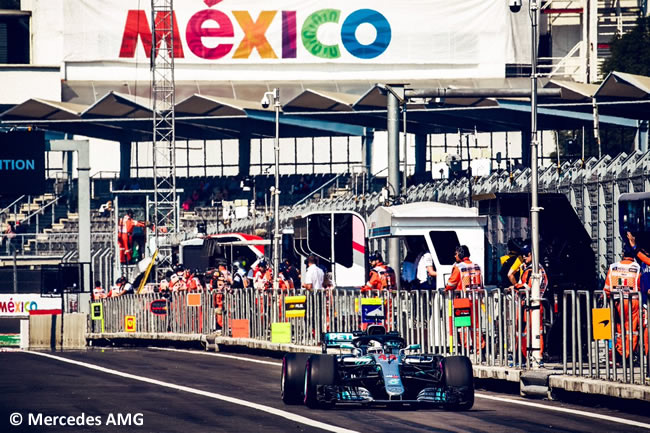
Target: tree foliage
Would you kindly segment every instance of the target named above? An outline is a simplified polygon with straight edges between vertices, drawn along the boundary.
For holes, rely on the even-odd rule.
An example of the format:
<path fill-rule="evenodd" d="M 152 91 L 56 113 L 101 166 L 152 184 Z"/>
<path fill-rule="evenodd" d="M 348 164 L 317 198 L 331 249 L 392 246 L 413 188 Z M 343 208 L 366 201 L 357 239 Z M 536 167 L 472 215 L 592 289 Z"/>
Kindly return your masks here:
<path fill-rule="evenodd" d="M 637 26 L 631 31 L 621 36 L 614 38 L 610 44 L 611 57 L 605 60 L 602 67 L 604 76 L 613 71 L 623 72 L 640 75 L 650 76 L 650 16 L 646 17 L 642 17 L 637 20 Z"/>

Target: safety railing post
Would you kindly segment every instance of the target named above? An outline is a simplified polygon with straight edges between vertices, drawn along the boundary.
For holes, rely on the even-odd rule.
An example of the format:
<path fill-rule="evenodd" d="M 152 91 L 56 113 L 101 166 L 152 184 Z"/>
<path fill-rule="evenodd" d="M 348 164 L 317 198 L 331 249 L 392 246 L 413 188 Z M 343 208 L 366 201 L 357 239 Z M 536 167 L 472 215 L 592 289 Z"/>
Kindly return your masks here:
<path fill-rule="evenodd" d="M 564 290 L 562 298 L 562 311 L 563 333 L 562 331 L 563 339 L 563 374 L 567 374 L 567 357 L 568 359 L 567 350 L 568 352 L 567 343 L 568 338 L 567 319 L 568 312 L 567 303 L 567 299 L 570 295 L 570 290 Z"/>
<path fill-rule="evenodd" d="M 618 298 L 619 302 L 618 313 L 618 319 L 617 323 L 621 325 L 617 327 L 620 331 L 617 332 L 620 339 L 621 345 L 621 355 L 620 355 L 622 367 L 623 382 L 627 382 L 627 360 L 625 355 L 626 353 L 627 345 L 625 328 L 626 316 L 625 318 L 624 297 L 623 292 L 619 290 L 613 291 L 614 299 Z M 613 340 L 614 351 L 615 349 L 616 351 L 615 344 L 617 340 Z M 616 354 L 613 352 L 613 358 L 616 359 Z"/>
<path fill-rule="evenodd" d="M 573 302 L 573 316 L 574 318 L 573 323 L 576 330 L 575 334 L 577 341 L 577 349 L 578 357 L 577 361 L 574 358 L 574 366 L 577 362 L 578 366 L 578 373 L 581 377 L 583 374 L 583 364 L 582 341 L 582 320 L 581 310 L 578 301 L 578 297 L 576 293 L 574 293 Z"/>
<path fill-rule="evenodd" d="M 647 376 L 646 372 L 647 360 L 647 356 L 645 351 L 647 342 L 645 340 L 646 335 L 643 330 L 647 330 L 647 311 L 648 313 L 647 304 L 647 296 L 646 299 L 646 305 L 643 305 L 643 296 L 641 296 L 639 302 L 640 307 L 639 310 L 639 332 L 640 350 L 639 354 L 640 366 L 641 384 L 646 384 L 646 380 Z"/>
<path fill-rule="evenodd" d="M 588 358 L 588 375 L 592 378 L 598 364 L 598 354 L 596 351 L 596 358 L 595 362 L 593 354 L 591 340 L 592 342 L 592 312 L 590 307 L 591 305 L 591 292 L 584 290 L 577 292 L 580 300 L 581 295 L 584 297 L 585 301 L 584 305 L 586 306 L 586 316 L 587 336 L 587 340 L 590 344 L 587 344 Z M 596 365 L 596 367 L 594 366 L 594 362 Z"/>

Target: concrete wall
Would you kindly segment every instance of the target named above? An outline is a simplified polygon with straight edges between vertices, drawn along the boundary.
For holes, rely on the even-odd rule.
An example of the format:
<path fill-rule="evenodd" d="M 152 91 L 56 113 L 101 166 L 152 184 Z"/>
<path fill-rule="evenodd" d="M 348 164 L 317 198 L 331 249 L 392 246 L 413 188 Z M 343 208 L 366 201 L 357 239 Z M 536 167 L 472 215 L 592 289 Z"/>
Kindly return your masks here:
<path fill-rule="evenodd" d="M 83 313 L 70 313 L 63 316 L 59 315 L 41 315 L 31 316 L 29 320 L 29 349 L 78 349 L 86 347 L 87 314 Z M 61 324 L 63 319 L 63 333 Z"/>

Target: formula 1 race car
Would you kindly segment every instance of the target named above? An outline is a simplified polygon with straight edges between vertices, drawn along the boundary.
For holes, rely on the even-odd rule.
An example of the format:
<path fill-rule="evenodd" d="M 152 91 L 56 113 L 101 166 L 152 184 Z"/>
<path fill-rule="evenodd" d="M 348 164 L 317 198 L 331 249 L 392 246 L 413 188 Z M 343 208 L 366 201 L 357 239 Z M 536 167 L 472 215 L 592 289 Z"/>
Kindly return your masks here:
<path fill-rule="evenodd" d="M 326 354 L 312 355 L 301 353 L 286 354 L 283 359 L 281 383 L 281 397 L 285 404 L 304 404 L 311 408 L 328 408 L 336 404 L 350 403 L 387 405 L 391 404 L 434 405 L 454 410 L 469 410 L 474 404 L 474 387 L 471 361 L 465 356 L 444 356 L 433 354 L 411 354 L 420 349 L 420 345 L 406 346 L 404 339 L 396 332 L 386 332 L 383 326 L 374 325 L 369 327 L 367 332 L 341 333 L 326 333 L 323 339 L 323 353 L 329 348 L 350 349 L 351 353 L 331 355 Z"/>

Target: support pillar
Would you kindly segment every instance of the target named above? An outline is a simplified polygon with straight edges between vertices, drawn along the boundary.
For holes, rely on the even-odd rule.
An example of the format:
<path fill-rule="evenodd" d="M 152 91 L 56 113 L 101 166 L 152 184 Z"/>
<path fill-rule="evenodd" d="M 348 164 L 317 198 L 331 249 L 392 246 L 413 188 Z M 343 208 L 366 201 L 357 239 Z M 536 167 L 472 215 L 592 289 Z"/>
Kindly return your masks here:
<path fill-rule="evenodd" d="M 370 128 L 364 128 L 364 135 L 362 138 L 362 164 L 365 168 L 366 178 L 370 189 L 369 184 L 371 180 L 372 174 L 372 157 L 374 138 L 374 129 Z"/>
<path fill-rule="evenodd" d="M 389 196 L 392 201 L 398 198 L 400 193 L 400 184 L 399 149 L 399 133 L 400 129 L 399 106 L 399 101 L 398 97 L 394 92 L 401 92 L 403 96 L 403 87 L 396 86 L 392 86 L 392 91 L 387 91 L 387 118 L 388 162 L 388 169 L 387 186 L 389 190 Z"/>
<path fill-rule="evenodd" d="M 120 141 L 120 168 L 119 179 L 128 179 L 131 177 L 130 174 L 131 163 L 132 143 L 129 141 Z"/>
<path fill-rule="evenodd" d="M 417 180 L 417 182 L 422 182 L 424 178 L 426 171 L 426 158 L 427 134 L 419 133 L 415 135 L 415 177 Z"/>
<path fill-rule="evenodd" d="M 241 131 L 239 138 L 239 143 L 238 147 L 239 155 L 239 176 L 246 177 L 250 175 L 250 168 L 251 146 L 251 140 L 250 135 L 248 131 Z"/>
<path fill-rule="evenodd" d="M 642 152 L 646 152 L 648 149 L 648 140 L 649 120 L 640 120 L 636 122 L 638 126 L 637 128 L 637 132 L 635 145 L 635 149 Z"/>
<path fill-rule="evenodd" d="M 81 264 L 83 272 L 81 292 L 89 295 L 91 288 L 91 254 L 90 213 L 90 183 L 89 174 L 90 170 L 89 151 L 89 140 L 51 140 L 49 150 L 52 151 L 64 151 L 71 152 L 76 151 L 78 154 L 78 214 L 79 216 L 78 239 L 79 263 Z M 80 306 L 88 304 L 80 302 Z"/>
<path fill-rule="evenodd" d="M 521 150 L 522 160 L 521 162 L 524 167 L 531 167 L 531 134 L 530 130 L 522 130 L 521 137 Z"/>
<path fill-rule="evenodd" d="M 399 134 L 400 128 L 399 107 L 400 103 L 398 96 L 403 99 L 404 95 L 404 90 L 403 86 L 392 86 L 387 93 L 387 121 L 388 155 L 388 172 L 387 185 L 390 199 L 393 203 L 400 195 L 399 144 Z M 388 243 L 388 250 L 389 264 L 395 270 L 398 289 L 401 288 L 399 272 L 400 266 L 399 238 L 395 237 L 390 237 Z"/>

